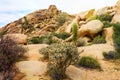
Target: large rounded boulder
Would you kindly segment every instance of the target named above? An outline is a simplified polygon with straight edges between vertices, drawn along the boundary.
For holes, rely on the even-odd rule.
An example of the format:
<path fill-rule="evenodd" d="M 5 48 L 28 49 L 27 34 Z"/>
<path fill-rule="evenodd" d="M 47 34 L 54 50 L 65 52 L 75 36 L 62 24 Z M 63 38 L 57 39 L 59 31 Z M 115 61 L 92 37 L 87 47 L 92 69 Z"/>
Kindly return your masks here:
<path fill-rule="evenodd" d="M 94 20 L 90 21 L 86 24 L 82 25 L 81 27 L 78 31 L 78 37 L 82 37 L 87 36 L 93 37 L 101 31 L 103 30 L 103 23 L 99 20 Z"/>
<path fill-rule="evenodd" d="M 8 34 L 4 35 L 3 39 L 9 38 L 16 42 L 16 43 L 21 44 L 27 44 L 28 36 L 24 34 L 19 34 L 15 33 L 17 34 Z"/>

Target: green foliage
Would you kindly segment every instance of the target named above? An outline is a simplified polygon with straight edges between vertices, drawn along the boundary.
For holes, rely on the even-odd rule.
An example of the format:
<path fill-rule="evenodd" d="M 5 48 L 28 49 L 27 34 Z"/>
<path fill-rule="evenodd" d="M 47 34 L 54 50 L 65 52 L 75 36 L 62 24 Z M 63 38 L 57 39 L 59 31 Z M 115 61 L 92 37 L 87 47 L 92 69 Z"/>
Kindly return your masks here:
<path fill-rule="evenodd" d="M 105 39 L 105 35 L 99 35 L 95 37 L 92 42 L 94 44 L 105 43 L 106 42 Z"/>
<path fill-rule="evenodd" d="M 86 68 L 99 69 L 100 69 L 100 65 L 97 60 L 93 58 L 88 56 L 85 56 L 81 58 L 78 64 L 79 65 Z"/>
<path fill-rule="evenodd" d="M 78 47 L 76 47 L 70 43 L 58 43 L 60 44 L 56 43 L 58 44 L 53 44 L 49 46 L 46 48 L 41 49 L 40 52 L 42 54 L 43 54 L 45 58 L 43 59 L 47 59 L 49 60 L 49 64 L 48 66 L 49 70 L 48 72 L 51 77 L 51 80 L 63 80 L 63 79 L 65 75 L 66 68 L 70 65 L 75 63 L 77 60 L 79 56 L 79 54 L 77 48 Z"/>
<path fill-rule="evenodd" d="M 16 61 L 20 60 L 21 57 L 23 57 L 23 53 L 27 52 L 26 51 L 23 47 L 17 45 L 17 43 L 16 43 L 8 37 L 4 39 L 1 39 L 0 44 L 0 72 L 3 71 L 5 72 L 8 71 L 12 70 L 12 68 L 15 62 L 18 62 Z"/>
<path fill-rule="evenodd" d="M 98 19 L 102 21 L 107 21 L 111 22 L 113 16 L 109 14 L 103 14 L 99 16 L 98 15 Z"/>
<path fill-rule="evenodd" d="M 77 41 L 78 29 L 78 24 L 76 23 L 74 23 L 72 29 L 73 37 L 73 41 L 76 42 Z"/>
<path fill-rule="evenodd" d="M 114 43 L 116 50 L 120 52 L 120 23 L 118 22 L 114 24 L 113 27 L 114 32 L 113 37 Z"/>
<path fill-rule="evenodd" d="M 58 41 L 52 40 L 52 36 L 50 35 L 44 35 L 46 36 L 35 37 L 31 38 L 28 42 L 30 44 L 47 44 L 56 43 Z"/>
<path fill-rule="evenodd" d="M 113 17 L 112 15 L 108 14 L 103 14 L 99 16 L 96 18 L 103 22 L 105 28 L 110 27 L 113 25 L 110 23 Z"/>
<path fill-rule="evenodd" d="M 56 37 L 64 40 L 71 36 L 71 34 L 66 32 L 62 32 L 58 34 L 56 33 L 53 35 L 56 36 Z"/>
<path fill-rule="evenodd" d="M 107 54 L 107 52 L 103 52 L 103 57 L 104 55 L 105 59 L 118 59 L 120 56 L 120 54 L 117 52 L 113 51 L 109 51 Z"/>
<path fill-rule="evenodd" d="M 69 15 L 67 13 L 63 12 L 59 14 L 57 20 L 57 26 L 58 28 L 64 24 L 65 22 L 69 20 Z"/>
<path fill-rule="evenodd" d="M 24 22 L 22 22 L 22 32 L 21 30 L 22 34 L 24 31 L 28 29 L 27 33 L 28 32 L 33 32 L 31 31 L 35 30 L 34 25 L 33 24 L 29 24 L 26 17 L 24 17 Z"/>
<path fill-rule="evenodd" d="M 107 28 L 113 26 L 113 24 L 111 22 L 107 21 L 103 21 L 104 27 L 105 28 Z"/>

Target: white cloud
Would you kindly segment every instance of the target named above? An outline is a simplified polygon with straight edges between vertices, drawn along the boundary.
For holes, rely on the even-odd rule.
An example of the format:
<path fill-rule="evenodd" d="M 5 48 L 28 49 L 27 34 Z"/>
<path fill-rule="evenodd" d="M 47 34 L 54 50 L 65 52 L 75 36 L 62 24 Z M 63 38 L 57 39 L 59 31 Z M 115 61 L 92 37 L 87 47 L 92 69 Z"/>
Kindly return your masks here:
<path fill-rule="evenodd" d="M 93 8 L 99 8 L 110 5 L 114 5 L 117 1 L 118 0 L 0 0 L 0 26 L 2 26 L 8 23 L 9 22 L 10 22 L 19 18 L 27 14 L 36 10 L 40 9 L 49 8 L 47 7 L 51 4 L 55 4 L 58 8 L 59 9 L 64 10 L 62 11 L 67 11 L 69 13 L 77 13 L 81 11 L 86 10 Z"/>

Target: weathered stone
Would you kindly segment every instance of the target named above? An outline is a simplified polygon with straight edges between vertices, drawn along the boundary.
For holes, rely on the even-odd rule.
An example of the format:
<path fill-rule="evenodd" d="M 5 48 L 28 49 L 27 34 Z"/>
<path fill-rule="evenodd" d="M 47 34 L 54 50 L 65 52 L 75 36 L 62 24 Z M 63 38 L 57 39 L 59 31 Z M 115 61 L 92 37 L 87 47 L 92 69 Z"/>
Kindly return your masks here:
<path fill-rule="evenodd" d="M 8 34 L 4 35 L 3 39 L 7 38 L 8 37 L 14 41 L 19 44 L 27 44 L 28 36 L 24 34 Z"/>
<path fill-rule="evenodd" d="M 106 37 L 105 40 L 106 38 L 106 43 L 111 45 L 115 44 L 113 42 L 112 34 L 113 36 L 113 27 L 109 27 L 111 28 L 104 28 L 104 32 Z"/>
<path fill-rule="evenodd" d="M 95 35 L 101 31 L 102 31 L 103 27 L 103 23 L 101 21 L 97 20 L 93 20 L 91 21 L 86 24 L 82 25 L 80 29 L 78 31 L 78 37 L 82 37 L 87 36 L 94 37 L 94 35 Z"/>

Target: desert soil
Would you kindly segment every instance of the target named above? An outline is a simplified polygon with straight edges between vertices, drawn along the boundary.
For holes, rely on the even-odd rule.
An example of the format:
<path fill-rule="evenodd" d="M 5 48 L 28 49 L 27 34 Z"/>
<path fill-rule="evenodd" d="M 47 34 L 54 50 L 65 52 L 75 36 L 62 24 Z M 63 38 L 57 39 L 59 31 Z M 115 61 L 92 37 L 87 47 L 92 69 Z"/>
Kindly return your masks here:
<path fill-rule="evenodd" d="M 113 62 L 104 60 L 102 54 L 100 52 L 101 52 L 104 51 L 114 50 L 113 47 L 110 46 L 105 44 L 101 44 L 97 45 L 93 45 L 85 47 L 78 48 L 79 51 L 83 49 L 85 49 L 85 52 L 81 53 L 81 56 L 85 55 L 83 54 L 88 54 L 87 51 L 91 52 L 90 53 L 94 52 L 92 55 L 90 54 L 91 56 L 95 57 L 94 54 L 95 52 L 95 55 L 97 51 L 98 52 L 100 53 L 98 53 L 97 58 L 101 65 L 102 69 L 102 71 L 98 70 L 85 69 L 85 68 L 73 66 L 72 65 L 68 67 L 66 73 L 71 80 L 120 80 L 120 66 L 118 63 L 117 65 Z M 16 63 L 16 65 L 18 68 L 20 72 L 24 74 L 25 75 L 21 77 L 23 78 L 19 78 L 15 80 L 49 80 L 51 79 L 47 76 L 45 76 L 45 74 L 47 71 L 47 62 L 45 62 L 41 61 L 42 56 L 39 52 L 40 49 L 47 46 L 46 44 L 36 44 L 32 45 L 28 45 L 24 47 L 27 47 L 29 51 L 24 55 L 28 57 L 29 58 L 23 61 L 19 61 L 21 62 Z"/>

